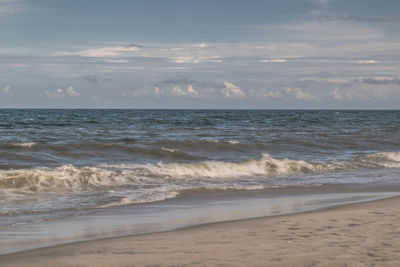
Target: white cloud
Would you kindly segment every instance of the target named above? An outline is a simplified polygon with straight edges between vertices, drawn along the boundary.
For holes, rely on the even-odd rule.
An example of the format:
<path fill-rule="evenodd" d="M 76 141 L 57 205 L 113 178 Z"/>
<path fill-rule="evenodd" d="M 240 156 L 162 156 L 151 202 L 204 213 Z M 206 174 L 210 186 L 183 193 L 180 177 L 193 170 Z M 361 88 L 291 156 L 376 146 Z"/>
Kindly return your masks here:
<path fill-rule="evenodd" d="M 184 96 L 190 97 L 194 97 L 199 95 L 198 91 L 195 90 L 191 84 L 189 84 L 186 90 L 181 88 L 181 86 L 177 85 L 176 85 L 171 88 L 164 88 L 157 86 L 152 87 L 154 88 L 146 88 L 138 90 L 135 90 L 130 94 L 129 95 L 137 97 L 138 96 L 154 96 L 158 97 L 162 95 Z M 128 96 L 128 95 L 124 93 L 123 96 Z"/>
<path fill-rule="evenodd" d="M 288 61 L 285 59 L 262 59 L 260 60 L 259 61 L 259 62 L 264 63 L 284 63 Z"/>
<path fill-rule="evenodd" d="M 138 89 L 140 90 L 135 90 L 129 95 L 135 97 L 140 97 L 151 94 L 151 91 L 149 91 L 146 89 Z M 123 93 L 122 96 L 129 96 L 125 93 Z"/>
<path fill-rule="evenodd" d="M 173 93 L 171 94 L 178 95 L 186 95 L 186 93 L 179 87 L 181 86 L 174 86 L 171 91 Z"/>
<path fill-rule="evenodd" d="M 336 88 L 329 93 L 331 96 L 337 100 L 349 100 L 355 98 L 356 98 L 357 95 L 349 88 L 345 89 L 341 88 Z"/>
<path fill-rule="evenodd" d="M 162 59 L 167 59 L 172 62 L 177 63 L 221 63 L 224 58 L 252 57 L 265 58 L 274 58 L 285 55 L 291 56 L 293 50 L 299 50 L 304 51 L 306 44 L 278 43 L 261 44 L 243 43 L 215 43 L 213 44 L 200 44 L 190 45 L 186 44 L 168 45 L 160 44 L 146 45 L 142 47 L 129 47 L 121 46 L 103 47 L 83 50 L 72 52 L 59 52 L 52 54 L 55 56 L 71 56 L 94 57 L 112 63 L 125 57 L 138 57 Z"/>
<path fill-rule="evenodd" d="M 394 99 L 398 99 L 400 96 L 400 92 L 396 84 L 387 84 L 386 86 L 382 86 L 379 84 L 369 84 L 363 83 L 359 81 L 355 81 L 345 85 L 341 87 L 338 87 L 329 92 L 330 96 L 337 100 L 347 100 L 368 101 L 385 100 Z"/>
<path fill-rule="evenodd" d="M 180 56 L 176 57 L 172 57 L 168 58 L 173 62 L 176 63 L 181 63 L 179 64 L 186 63 L 222 63 L 222 59 L 221 57 L 207 56 L 203 57 L 189 56 Z"/>
<path fill-rule="evenodd" d="M 230 82 L 224 82 L 224 86 L 226 87 L 221 90 L 221 94 L 225 96 L 226 98 L 233 97 L 241 97 L 245 96 L 245 94 L 239 87 L 234 84 Z"/>
<path fill-rule="evenodd" d="M 56 89 L 55 91 L 51 92 L 47 90 L 43 90 L 43 92 L 42 96 L 49 98 L 54 98 L 52 99 L 61 98 L 65 96 L 63 93 L 63 90 L 60 88 Z"/>
<path fill-rule="evenodd" d="M 105 47 L 85 50 L 83 50 L 75 52 L 63 52 L 55 53 L 55 55 L 60 56 L 73 56 L 94 57 L 107 57 L 111 58 L 118 57 L 124 57 L 132 55 L 136 55 L 135 51 L 136 52 L 141 50 L 141 48 L 134 46 L 125 47 L 123 46 L 113 46 L 109 47 Z"/>
<path fill-rule="evenodd" d="M 347 21 L 321 21 L 309 20 L 294 24 L 290 23 L 275 25 L 266 25 L 249 28 L 263 35 L 270 35 L 286 41 L 247 43 L 174 44 L 149 44 L 142 46 L 109 46 L 70 52 L 59 52 L 53 55 L 58 56 L 78 56 L 94 58 L 111 63 L 129 63 L 133 61 L 130 57 L 140 58 L 139 61 L 152 63 L 157 61 L 163 64 L 171 63 L 184 64 L 231 63 L 233 59 L 255 60 L 264 63 L 283 63 L 288 62 L 292 63 L 291 59 L 312 57 L 313 58 L 323 57 L 344 58 L 350 63 L 370 64 L 379 59 L 379 55 L 397 55 L 400 42 L 396 41 L 390 41 L 386 38 L 384 32 L 367 24 L 351 23 Z M 118 68 L 127 67 L 131 64 L 119 64 Z"/>
<path fill-rule="evenodd" d="M 104 62 L 111 63 L 128 63 L 128 61 L 123 59 L 111 59 L 106 58 L 102 59 Z"/>
<path fill-rule="evenodd" d="M 207 47 L 207 44 L 203 43 L 201 43 L 192 45 L 194 47 L 203 48 Z"/>
<path fill-rule="evenodd" d="M 193 89 L 192 85 L 188 85 L 187 92 L 189 94 L 194 95 L 198 95 L 198 92 L 197 91 Z"/>
<path fill-rule="evenodd" d="M 356 61 L 356 63 L 361 64 L 372 64 L 379 63 L 377 61 L 373 60 L 360 60 Z"/>
<path fill-rule="evenodd" d="M 174 95 L 181 96 L 196 96 L 200 94 L 194 89 L 193 89 L 192 85 L 188 85 L 187 90 L 185 91 L 180 88 L 180 86 L 175 86 L 171 89 L 171 93 Z"/>
<path fill-rule="evenodd" d="M 170 60 L 176 63 L 196 63 L 196 59 L 192 58 L 194 57 L 186 56 L 182 56 L 178 57 L 175 57 Z"/>
<path fill-rule="evenodd" d="M 75 90 L 73 86 L 69 86 L 69 87 L 65 89 L 66 93 L 66 95 L 76 97 L 81 95 L 76 91 Z"/>
<path fill-rule="evenodd" d="M 310 88 L 288 87 L 284 87 L 277 90 L 251 90 L 250 93 L 253 96 L 259 98 L 271 99 L 275 98 L 275 99 L 279 98 L 294 99 L 306 101 L 318 101 L 322 98 L 329 96 L 333 96 L 332 92 L 326 90 L 322 90 L 318 87 Z"/>
<path fill-rule="evenodd" d="M 259 98 L 279 98 L 284 97 L 284 96 L 281 91 L 275 91 L 262 89 L 258 90 L 252 89 L 248 92 L 251 96 Z"/>
<path fill-rule="evenodd" d="M 315 48 L 319 50 L 336 52 L 337 49 L 344 50 L 355 47 L 360 47 L 374 43 L 381 43 L 388 40 L 385 35 L 385 32 L 376 27 L 371 27 L 371 25 L 360 23 L 352 23 L 348 21 L 326 21 L 319 19 L 311 19 L 304 21 L 297 21 L 296 23 L 274 24 L 269 24 L 262 26 L 258 26 L 254 27 L 254 30 L 261 31 L 270 36 L 275 36 L 290 41 L 287 43 L 281 43 L 276 46 L 276 51 L 282 51 L 284 48 L 288 54 L 298 54 L 302 52 L 297 49 L 294 51 L 289 50 L 291 45 L 294 48 L 294 44 L 304 44 Z M 280 55 L 274 54 L 270 57 L 289 57 L 289 55 Z M 304 51 L 311 56 L 310 51 Z"/>
<path fill-rule="evenodd" d="M 123 58 L 131 57 L 154 58 L 159 59 L 166 59 L 172 62 L 180 64 L 187 63 L 221 63 L 223 57 L 219 55 L 220 48 L 216 47 L 212 48 L 205 44 L 196 44 L 194 45 L 182 44 L 178 47 L 173 47 L 166 45 L 158 44 L 160 45 L 151 45 L 143 47 L 135 46 L 116 46 L 102 47 L 71 52 L 58 52 L 53 54 L 53 56 L 77 56 L 93 58 L 97 58 L 109 63 L 126 63 L 130 62 Z"/>
<path fill-rule="evenodd" d="M 2 88 L 2 90 L 5 94 L 10 95 L 12 94 L 11 89 L 12 88 L 8 85 L 6 85 L 6 86 Z"/>
<path fill-rule="evenodd" d="M 400 85 L 400 77 L 381 77 L 377 76 L 379 77 L 374 77 L 366 78 L 361 80 L 362 82 L 367 84 L 382 85 Z"/>
<path fill-rule="evenodd" d="M 275 98 L 282 97 L 282 93 L 278 91 L 267 91 L 262 94 L 265 97 L 271 98 Z"/>
<path fill-rule="evenodd" d="M 155 85 L 154 90 L 155 95 L 157 95 L 157 96 L 161 94 L 160 88 L 156 86 Z"/>
<path fill-rule="evenodd" d="M 43 90 L 42 94 L 41 95 L 48 98 L 57 99 L 68 97 L 76 97 L 80 96 L 80 93 L 79 93 L 75 90 L 73 86 L 69 86 L 64 90 L 60 88 L 57 89 L 53 91 Z"/>
<path fill-rule="evenodd" d="M 300 88 L 288 88 L 290 87 L 284 89 L 284 91 L 289 95 L 291 95 L 298 99 L 303 100 L 314 101 L 318 100 L 318 97 L 315 96 L 308 92 L 304 91 Z"/>

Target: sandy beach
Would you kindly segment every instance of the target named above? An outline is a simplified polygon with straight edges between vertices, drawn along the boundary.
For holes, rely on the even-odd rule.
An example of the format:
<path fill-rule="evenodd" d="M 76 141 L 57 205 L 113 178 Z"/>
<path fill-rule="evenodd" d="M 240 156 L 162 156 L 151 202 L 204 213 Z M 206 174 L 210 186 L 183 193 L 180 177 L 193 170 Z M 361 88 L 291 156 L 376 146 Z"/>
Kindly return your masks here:
<path fill-rule="evenodd" d="M 338 266 L 400 266 L 400 197 L 387 199 L 364 203 L 341 206 L 318 211 L 296 214 L 218 223 L 203 225 L 167 232 L 123 237 L 76 243 L 0 256 L 1 266 L 197 266 Z"/>

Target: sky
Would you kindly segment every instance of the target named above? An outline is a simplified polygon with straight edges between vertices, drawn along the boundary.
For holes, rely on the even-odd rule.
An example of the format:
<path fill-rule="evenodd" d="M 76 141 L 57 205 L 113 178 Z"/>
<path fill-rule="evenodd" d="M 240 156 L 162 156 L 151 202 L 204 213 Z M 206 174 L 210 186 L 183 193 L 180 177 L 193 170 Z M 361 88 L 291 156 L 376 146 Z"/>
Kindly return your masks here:
<path fill-rule="evenodd" d="M 200 1 L 180 0 L 28 0 L 0 0 L 0 108 L 189 108 L 304 109 L 400 109 L 400 1 L 396 0 L 258 0 L 204 0 Z"/>

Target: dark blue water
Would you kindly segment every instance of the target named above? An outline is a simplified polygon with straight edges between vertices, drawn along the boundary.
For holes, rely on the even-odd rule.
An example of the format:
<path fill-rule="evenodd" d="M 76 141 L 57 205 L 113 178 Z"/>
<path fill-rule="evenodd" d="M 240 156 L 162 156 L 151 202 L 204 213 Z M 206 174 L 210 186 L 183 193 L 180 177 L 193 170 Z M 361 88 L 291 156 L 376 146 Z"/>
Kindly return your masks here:
<path fill-rule="evenodd" d="M 400 175 L 400 111 L 309 111 L 287 110 L 0 110 L 0 226 L 73 215 L 86 210 L 106 208 L 116 205 L 160 201 L 191 190 L 217 190 L 240 189 L 253 190 L 272 187 L 276 188 L 290 186 L 317 186 L 325 184 L 368 183 L 398 183 Z"/>
<path fill-rule="evenodd" d="M 104 163 L 153 163 L 161 160 L 167 162 L 192 162 L 202 160 L 227 160 L 238 161 L 259 156 L 264 153 L 280 157 L 290 157 L 294 159 L 314 159 L 337 158 L 339 153 L 347 156 L 360 155 L 364 153 L 393 151 L 398 152 L 400 144 L 400 111 L 286 111 L 232 110 L 228 111 L 190 110 L 0 110 L 0 165 L 2 169 L 30 168 L 44 166 L 59 166 L 67 164 L 78 166 L 94 166 Z M 174 149 L 183 153 L 173 153 L 167 149 Z"/>

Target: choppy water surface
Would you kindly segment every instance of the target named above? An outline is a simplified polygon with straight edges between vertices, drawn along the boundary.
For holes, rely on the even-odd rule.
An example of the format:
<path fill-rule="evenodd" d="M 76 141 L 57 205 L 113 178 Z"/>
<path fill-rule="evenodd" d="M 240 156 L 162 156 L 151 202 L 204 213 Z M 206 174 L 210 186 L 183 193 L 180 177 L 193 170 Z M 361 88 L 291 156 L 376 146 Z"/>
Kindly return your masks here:
<path fill-rule="evenodd" d="M 118 205 L 159 201 L 174 197 L 183 191 L 203 189 L 241 189 L 252 190 L 293 186 L 317 186 L 325 184 L 366 183 L 398 183 L 400 176 L 400 111 L 314 111 L 190 110 L 0 110 L 0 226 L 45 220 L 84 213 L 89 210 L 106 208 Z"/>

